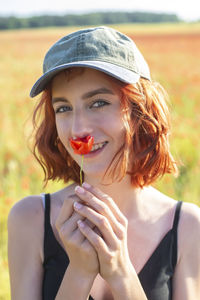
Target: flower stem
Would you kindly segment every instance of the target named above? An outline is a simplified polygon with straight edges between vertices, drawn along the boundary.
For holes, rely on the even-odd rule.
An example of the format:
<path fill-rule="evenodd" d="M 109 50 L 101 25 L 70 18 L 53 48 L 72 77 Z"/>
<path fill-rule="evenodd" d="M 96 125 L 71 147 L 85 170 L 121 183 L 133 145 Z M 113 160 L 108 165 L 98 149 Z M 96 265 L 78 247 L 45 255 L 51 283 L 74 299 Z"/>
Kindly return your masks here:
<path fill-rule="evenodd" d="M 83 167 L 84 155 L 82 154 L 81 166 L 80 171 L 80 184 L 82 187 L 82 173 Z"/>

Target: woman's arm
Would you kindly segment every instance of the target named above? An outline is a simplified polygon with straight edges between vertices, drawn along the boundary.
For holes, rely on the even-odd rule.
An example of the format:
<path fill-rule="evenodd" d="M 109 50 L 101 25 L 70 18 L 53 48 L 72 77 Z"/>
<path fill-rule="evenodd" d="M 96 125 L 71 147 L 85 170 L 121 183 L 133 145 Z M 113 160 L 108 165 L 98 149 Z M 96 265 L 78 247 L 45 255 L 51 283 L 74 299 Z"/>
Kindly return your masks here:
<path fill-rule="evenodd" d="M 10 212 L 8 219 L 8 255 L 10 278 L 12 300 L 42 300 L 43 263 L 44 216 L 44 211 L 40 196 L 30 196 L 16 203 Z M 65 273 L 63 280 L 56 296 L 56 300 L 69 300 L 73 299 L 87 300 L 96 274 L 91 275 L 87 271 L 95 266 L 87 262 L 92 258 L 91 248 L 88 243 L 80 243 L 81 249 L 78 250 L 79 246 L 78 242 L 83 241 L 81 237 L 81 233 L 70 236 L 73 225 L 77 226 L 77 214 L 72 212 L 74 207 L 67 205 L 67 199 L 61 210 L 58 220 L 58 226 L 62 231 L 62 239 L 65 245 L 67 244 L 71 250 L 70 255 L 71 259 L 70 264 Z M 69 215 L 72 215 L 72 218 L 68 219 L 68 223 L 65 222 Z M 84 273 L 84 266 L 88 269 Z M 98 260 L 96 267 L 98 271 Z M 94 256 L 97 255 L 92 251 Z M 68 239 L 68 244 L 65 240 Z"/>
<path fill-rule="evenodd" d="M 182 207 L 179 224 L 178 237 L 178 260 L 173 281 L 173 300 L 188 300 L 199 299 L 200 291 L 200 209 L 196 206 L 192 204 L 184 203 Z"/>
<path fill-rule="evenodd" d="M 92 287 L 94 280 L 96 276 L 92 276 L 85 273 L 77 272 L 79 270 L 74 270 L 69 264 L 69 266 L 66 271 L 64 276 L 60 287 L 56 297 L 55 300 L 75 300 L 73 299 L 85 300 L 89 298 L 90 291 Z"/>
<path fill-rule="evenodd" d="M 43 239 L 42 227 L 43 221 L 43 212 L 41 204 L 40 197 L 32 196 L 18 202 L 11 210 L 8 217 L 8 257 L 11 291 L 11 299 L 14 300 L 42 300 L 41 290 L 43 271 L 42 266 L 41 247 Z"/>

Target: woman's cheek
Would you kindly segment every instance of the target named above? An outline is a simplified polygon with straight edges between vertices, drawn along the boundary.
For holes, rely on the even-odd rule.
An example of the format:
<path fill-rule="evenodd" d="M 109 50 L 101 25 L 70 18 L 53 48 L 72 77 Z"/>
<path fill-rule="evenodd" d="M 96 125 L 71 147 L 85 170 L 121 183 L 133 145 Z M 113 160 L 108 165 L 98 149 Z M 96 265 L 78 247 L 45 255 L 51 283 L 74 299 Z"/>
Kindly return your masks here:
<path fill-rule="evenodd" d="M 69 135 L 69 124 L 67 127 L 67 122 L 64 122 L 59 118 L 57 116 L 56 121 L 56 125 L 58 136 L 60 140 L 68 152 L 70 151 L 70 147 L 69 140 L 70 136 Z"/>

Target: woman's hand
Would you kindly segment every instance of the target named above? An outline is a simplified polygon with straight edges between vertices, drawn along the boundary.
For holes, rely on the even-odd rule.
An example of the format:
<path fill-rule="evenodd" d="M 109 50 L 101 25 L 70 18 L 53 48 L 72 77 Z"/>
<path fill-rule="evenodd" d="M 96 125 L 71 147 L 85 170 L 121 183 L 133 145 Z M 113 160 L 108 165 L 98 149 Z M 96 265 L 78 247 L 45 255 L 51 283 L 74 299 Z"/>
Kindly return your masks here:
<path fill-rule="evenodd" d="M 100 267 L 100 275 L 111 285 L 122 278 L 127 278 L 133 271 L 133 267 L 130 260 L 127 245 L 127 228 L 128 222 L 115 203 L 112 198 L 100 191 L 99 189 L 83 184 L 82 188 L 76 186 L 75 192 L 82 201 L 82 203 L 74 203 L 74 208 L 80 215 L 93 223 L 97 227 L 101 234 L 96 233 L 84 220 L 78 222 L 79 229 L 95 249 L 97 251 Z"/>
<path fill-rule="evenodd" d="M 74 211 L 73 204 L 76 201 L 81 201 L 76 195 L 72 195 L 65 200 L 61 209 L 55 225 L 65 249 L 70 261 L 70 270 L 72 270 L 74 274 L 80 275 L 82 277 L 95 277 L 99 272 L 99 265 L 97 253 L 92 245 L 79 229 L 77 223 L 79 221 L 84 219 L 81 215 Z M 90 228 L 91 224 L 90 221 L 85 220 L 85 224 Z"/>

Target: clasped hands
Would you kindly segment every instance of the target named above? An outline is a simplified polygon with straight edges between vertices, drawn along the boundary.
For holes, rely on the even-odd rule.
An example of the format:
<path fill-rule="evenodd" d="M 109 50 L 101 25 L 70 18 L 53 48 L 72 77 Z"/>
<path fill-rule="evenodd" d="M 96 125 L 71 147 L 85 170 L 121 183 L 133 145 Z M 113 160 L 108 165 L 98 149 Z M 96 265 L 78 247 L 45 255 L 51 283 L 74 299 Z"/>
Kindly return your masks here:
<path fill-rule="evenodd" d="M 118 207 L 112 198 L 105 194 L 99 189 L 92 186 L 86 183 L 83 183 L 82 187 L 78 186 L 75 189 L 76 196 L 72 196 L 73 200 L 71 206 L 65 201 L 56 222 L 56 227 L 58 231 L 73 268 L 74 268 L 74 272 L 79 272 L 85 277 L 92 275 L 95 277 L 99 273 L 104 280 L 106 280 L 109 285 L 123 277 L 127 277 L 131 268 L 133 267 L 130 261 L 127 244 L 127 230 L 128 224 L 127 220 Z"/>

